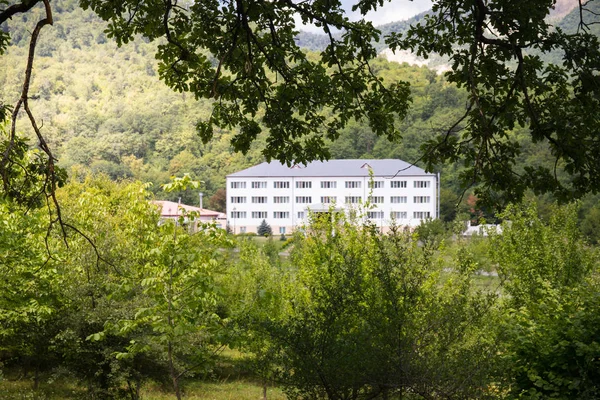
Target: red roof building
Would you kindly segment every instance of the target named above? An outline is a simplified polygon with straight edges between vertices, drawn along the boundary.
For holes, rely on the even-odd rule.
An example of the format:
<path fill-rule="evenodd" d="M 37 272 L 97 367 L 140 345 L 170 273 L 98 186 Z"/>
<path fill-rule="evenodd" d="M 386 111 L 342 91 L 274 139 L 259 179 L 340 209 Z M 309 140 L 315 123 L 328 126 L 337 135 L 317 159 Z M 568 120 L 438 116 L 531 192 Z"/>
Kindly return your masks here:
<path fill-rule="evenodd" d="M 226 218 L 226 214 L 216 211 L 193 206 L 191 206 L 170 201 L 152 201 L 152 203 L 158 206 L 160 210 L 161 219 L 165 220 L 168 219 L 177 219 L 185 213 L 194 212 L 199 213 L 199 220 L 202 222 L 215 222 L 217 227 L 225 229 L 227 223 Z"/>

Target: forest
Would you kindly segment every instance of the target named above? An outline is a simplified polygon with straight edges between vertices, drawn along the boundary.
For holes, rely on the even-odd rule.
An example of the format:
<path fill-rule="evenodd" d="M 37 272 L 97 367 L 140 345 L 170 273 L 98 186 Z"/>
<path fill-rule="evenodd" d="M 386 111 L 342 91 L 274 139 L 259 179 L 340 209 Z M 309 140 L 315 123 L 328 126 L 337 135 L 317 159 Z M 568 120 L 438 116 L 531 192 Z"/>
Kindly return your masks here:
<path fill-rule="evenodd" d="M 424 15 L 380 27 L 385 42 L 367 25 L 340 20 L 336 6 L 323 12 L 327 18 L 356 35 L 288 35 L 287 24 L 270 33 L 278 41 L 300 45 L 283 56 L 268 36 L 247 36 L 257 43 L 229 51 L 217 25 L 204 22 L 212 36 L 192 38 L 195 31 L 185 13 L 212 13 L 207 1 L 174 10 L 173 37 L 152 23 L 155 3 L 117 2 L 61 0 L 41 3 L 0 22 L 0 80 L 1 185 L 0 190 L 0 398 L 160 399 L 164 398 L 383 399 L 595 399 L 600 397 L 599 290 L 600 199 L 597 170 L 598 72 L 597 23 L 581 21 L 580 13 L 597 19 L 597 3 L 592 0 L 557 22 L 548 42 L 511 61 L 503 52 L 502 40 L 520 30 L 500 24 L 495 42 L 479 32 L 482 48 L 500 46 L 481 62 L 482 75 L 460 73 L 469 44 Z M 225 212 L 225 175 L 270 159 L 305 161 L 324 158 L 399 158 L 441 174 L 441 219 L 428 221 L 411 233 L 398 226 L 384 234 L 361 219 L 369 205 L 354 216 L 317 217 L 295 235 L 280 237 L 234 235 L 208 224 L 194 231 L 185 224 L 194 214 L 164 224 L 151 200 L 170 199 L 196 205 L 199 189 L 205 193 L 206 207 Z M 431 45 L 435 63 L 453 63 L 451 72 L 443 75 L 424 67 L 390 62 L 376 53 L 386 47 L 413 47 L 416 53 Z M 11 117 L 15 104 L 20 104 L 33 29 L 52 5 L 53 22 L 40 33 L 27 100 L 38 126 L 29 123 L 25 110 Z M 261 17 L 289 19 L 276 2 L 245 2 L 247 11 L 233 11 L 247 30 L 270 31 Z M 502 232 L 467 238 L 461 236 L 465 221 L 501 223 Z M 509 77 L 548 64 L 543 77 L 516 89 Z M 439 0 L 432 11 L 442 13 L 483 3 Z M 246 385 L 231 394 L 198 394 L 212 385 L 223 388 L 233 381 Z M 494 3 L 512 24 L 522 18 L 507 0 Z M 260 53 L 271 69 L 264 73 L 248 55 Z M 16 4 L 33 4 L 0 0 L 0 17 Z M 573 42 L 552 35 L 581 35 L 588 41 Z M 202 68 L 221 68 L 228 72 L 206 77 Z M 547 13 L 548 1 L 532 0 L 531 14 L 537 5 Z M 203 49 L 190 56 L 183 49 L 190 43 Z M 314 67 L 322 58 L 330 62 L 327 69 Z M 482 10 L 497 20 L 492 5 Z M 317 2 L 306 14 L 321 12 Z M 135 9 L 124 23 L 125 10 Z M 449 51 L 444 42 L 456 39 Z"/>

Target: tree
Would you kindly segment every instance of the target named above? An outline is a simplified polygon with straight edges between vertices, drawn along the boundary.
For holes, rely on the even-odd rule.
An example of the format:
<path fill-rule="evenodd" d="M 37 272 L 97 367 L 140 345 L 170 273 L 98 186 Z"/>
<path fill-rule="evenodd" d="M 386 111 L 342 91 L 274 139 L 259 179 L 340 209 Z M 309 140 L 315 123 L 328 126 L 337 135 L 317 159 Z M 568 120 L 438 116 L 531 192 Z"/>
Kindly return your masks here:
<path fill-rule="evenodd" d="M 257 234 L 261 236 L 271 236 L 272 234 L 272 230 L 271 226 L 267 223 L 265 219 L 263 219 L 263 220 L 257 229 Z"/>
<path fill-rule="evenodd" d="M 466 90 L 470 97 L 463 117 L 424 147 L 424 158 L 430 170 L 437 163 L 463 159 L 466 169 L 461 178 L 463 184 L 484 183 L 478 191 L 484 200 L 501 201 L 497 196 L 504 195 L 509 199 L 520 199 L 528 187 L 538 193 L 549 192 L 564 200 L 600 190 L 600 142 L 597 137 L 600 121 L 598 117 L 600 86 L 598 71 L 600 57 L 598 38 L 592 29 L 597 22 L 598 1 L 579 2 L 579 22 L 576 32 L 568 32 L 550 25 L 547 18 L 554 1 L 536 0 L 523 7 L 510 1 L 500 0 L 487 1 L 481 0 L 465 1 L 439 0 L 434 2 L 432 12 L 422 24 L 411 27 L 406 35 L 391 34 L 387 41 L 392 49 L 409 48 L 425 57 L 433 53 L 449 57 L 453 69 L 447 74 L 448 79 Z M 517 126 L 527 129 L 530 142 L 546 144 L 556 162 L 553 166 L 528 165 L 523 168 L 515 164 L 522 146 L 510 132 Z M 564 169 L 571 178 L 565 181 L 557 179 L 557 169 Z M 560 63 L 546 62 L 553 52 L 559 52 Z"/>
<path fill-rule="evenodd" d="M 217 189 L 214 195 L 209 198 L 209 207 L 215 211 L 226 212 L 226 189 L 222 188 L 218 188 L 220 189 Z"/>
<path fill-rule="evenodd" d="M 499 325 L 498 337 L 503 348 L 500 352 L 505 375 L 500 387 L 504 387 L 512 398 L 533 398 L 590 399 L 597 398 L 600 393 L 599 357 L 600 349 L 598 317 L 599 297 L 598 269 L 600 262 L 596 249 L 590 248 L 582 239 L 577 226 L 577 207 L 573 205 L 554 209 L 551 220 L 545 223 L 538 218 L 536 207 L 510 206 L 501 217 L 512 222 L 504 224 L 502 234 L 492 233 L 490 249 L 507 295 L 503 302 L 505 311 Z"/>
<path fill-rule="evenodd" d="M 495 297 L 473 292 L 470 277 L 476 264 L 466 255 L 457 261 L 457 268 L 442 281 L 440 277 L 441 266 L 434 262 L 431 248 L 419 246 L 415 238 L 397 229 L 386 235 L 381 234 L 375 226 L 361 226 L 338 215 L 333 218 L 316 219 L 306 230 L 306 234 L 296 237 L 288 268 L 271 267 L 272 272 L 265 271 L 267 261 L 258 262 L 259 254 L 253 253 L 247 271 L 234 274 L 236 280 L 254 275 L 256 280 L 245 287 L 243 304 L 247 306 L 241 330 L 258 341 L 248 346 L 263 360 L 267 358 L 275 367 L 275 377 L 291 399 L 348 399 L 391 398 L 415 395 L 424 398 L 485 398 L 491 396 L 487 386 L 495 355 L 493 339 L 485 334 L 496 318 L 492 309 Z"/>

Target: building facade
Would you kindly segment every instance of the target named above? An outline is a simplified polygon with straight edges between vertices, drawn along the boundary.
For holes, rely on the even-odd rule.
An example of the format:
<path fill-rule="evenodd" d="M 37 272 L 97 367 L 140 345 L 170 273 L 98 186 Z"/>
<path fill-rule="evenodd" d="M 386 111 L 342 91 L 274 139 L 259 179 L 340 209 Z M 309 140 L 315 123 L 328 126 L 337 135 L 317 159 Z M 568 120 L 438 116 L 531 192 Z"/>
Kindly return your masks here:
<path fill-rule="evenodd" d="M 214 222 L 216 227 L 224 229 L 226 228 L 227 221 L 226 214 L 216 211 L 203 208 L 176 203 L 177 202 L 157 200 L 158 201 L 152 201 L 159 209 L 161 221 L 171 220 L 176 221 L 185 213 L 189 213 L 193 212 L 196 213 L 196 219 L 194 222 L 194 230 L 197 228 L 198 222 L 205 223 L 210 222 Z"/>
<path fill-rule="evenodd" d="M 373 207 L 365 211 L 367 217 L 384 230 L 394 222 L 398 226 L 417 227 L 423 220 L 439 217 L 439 175 L 427 173 L 422 169 L 400 160 L 337 160 L 312 162 L 305 166 L 299 165 L 288 167 L 278 162 L 263 163 L 227 176 L 227 217 L 230 228 L 236 233 L 255 232 L 264 218 L 272 228 L 274 233 L 291 233 L 295 228 L 308 222 L 309 211 L 323 211 L 333 207 L 339 210 L 355 209 L 369 200 Z"/>

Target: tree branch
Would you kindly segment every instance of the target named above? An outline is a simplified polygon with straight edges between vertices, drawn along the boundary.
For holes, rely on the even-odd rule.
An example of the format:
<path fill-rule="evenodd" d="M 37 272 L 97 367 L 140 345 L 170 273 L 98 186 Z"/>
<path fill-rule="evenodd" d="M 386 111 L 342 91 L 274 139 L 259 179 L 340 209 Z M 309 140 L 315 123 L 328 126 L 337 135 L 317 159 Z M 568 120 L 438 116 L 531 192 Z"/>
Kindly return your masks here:
<path fill-rule="evenodd" d="M 15 4 L 8 7 L 7 9 L 0 11 L 0 24 L 4 23 L 5 21 L 9 19 L 16 14 L 20 13 L 24 13 L 28 11 L 32 8 L 37 4 L 44 0 L 23 0 L 21 3 Z"/>

